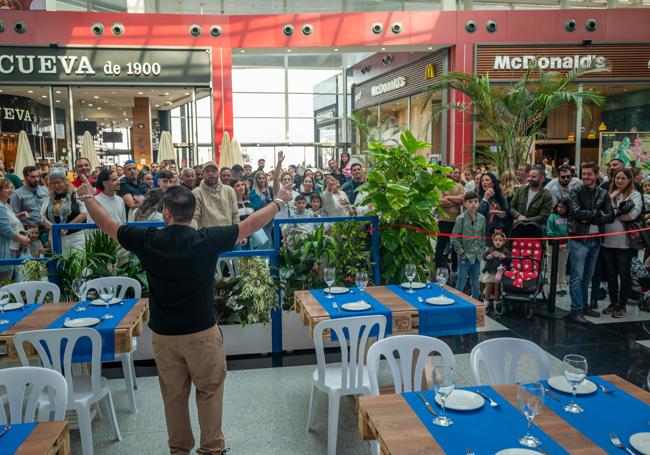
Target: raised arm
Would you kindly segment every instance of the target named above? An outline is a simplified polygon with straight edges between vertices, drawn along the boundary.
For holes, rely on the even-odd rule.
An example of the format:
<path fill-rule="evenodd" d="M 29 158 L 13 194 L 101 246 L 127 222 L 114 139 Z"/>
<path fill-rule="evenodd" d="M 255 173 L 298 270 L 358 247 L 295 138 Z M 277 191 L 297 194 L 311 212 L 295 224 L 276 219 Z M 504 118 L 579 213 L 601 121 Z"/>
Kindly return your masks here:
<path fill-rule="evenodd" d="M 285 157 L 283 151 L 279 151 L 277 158 L 277 162 L 273 177 L 273 190 L 274 194 L 278 194 L 281 188 L 280 182 L 282 170 L 282 163 Z"/>
<path fill-rule="evenodd" d="M 80 175 L 83 183 L 77 191 L 78 198 L 85 203 L 87 211 L 98 227 L 109 236 L 117 241 L 117 232 L 121 224 L 112 218 L 106 210 L 96 201 L 94 197 L 96 193 L 95 189 L 90 185 L 87 179 L 84 175 Z"/>
<path fill-rule="evenodd" d="M 240 242 L 247 238 L 253 233 L 264 227 L 292 198 L 291 188 L 286 188 L 281 188 L 276 194 L 276 199 L 261 209 L 248 216 L 245 220 L 238 223 L 239 229 L 238 242 Z"/>

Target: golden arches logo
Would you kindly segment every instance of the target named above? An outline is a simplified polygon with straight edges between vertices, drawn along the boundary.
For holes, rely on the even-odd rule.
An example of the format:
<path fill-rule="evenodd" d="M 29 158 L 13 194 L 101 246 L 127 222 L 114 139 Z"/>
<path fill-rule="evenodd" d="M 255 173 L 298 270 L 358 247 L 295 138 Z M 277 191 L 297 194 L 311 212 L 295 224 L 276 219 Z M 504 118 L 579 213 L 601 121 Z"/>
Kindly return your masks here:
<path fill-rule="evenodd" d="M 433 79 L 435 76 L 435 72 L 433 64 L 428 64 L 425 69 L 425 79 Z"/>

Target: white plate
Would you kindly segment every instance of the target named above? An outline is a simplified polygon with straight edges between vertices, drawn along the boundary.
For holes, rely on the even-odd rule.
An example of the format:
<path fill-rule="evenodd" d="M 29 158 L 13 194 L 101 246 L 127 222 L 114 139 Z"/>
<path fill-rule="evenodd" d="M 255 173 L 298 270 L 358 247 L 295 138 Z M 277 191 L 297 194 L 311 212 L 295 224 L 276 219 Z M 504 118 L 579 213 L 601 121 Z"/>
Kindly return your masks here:
<path fill-rule="evenodd" d="M 91 327 L 100 323 L 100 319 L 96 318 L 78 318 L 74 319 L 70 319 L 64 322 L 64 327 L 73 328 L 87 327 Z"/>
<path fill-rule="evenodd" d="M 539 455 L 541 453 L 540 452 L 528 449 L 520 448 L 508 448 L 510 449 L 505 449 L 501 450 L 494 455 L 522 455 L 535 454 Z"/>
<path fill-rule="evenodd" d="M 468 411 L 481 408 L 484 404 L 485 400 L 479 395 L 473 392 L 466 390 L 455 390 L 446 398 L 446 408 L 461 411 Z M 440 405 L 442 404 L 439 396 L 436 396 L 435 401 Z"/>
<path fill-rule="evenodd" d="M 351 289 L 344 287 L 333 287 L 330 289 L 330 293 L 333 294 L 345 294 L 351 291 L 349 290 Z M 325 292 L 327 292 L 327 288 L 326 287 Z"/>
<path fill-rule="evenodd" d="M 10 311 L 20 309 L 24 307 L 25 305 L 22 303 L 8 303 L 10 304 L 5 304 L 3 308 L 4 311 Z"/>
<path fill-rule="evenodd" d="M 455 301 L 454 300 L 448 297 L 442 296 L 436 296 L 438 297 L 433 297 L 426 299 L 426 303 L 430 304 L 431 305 L 439 305 L 437 306 L 450 305 L 455 303 Z"/>
<path fill-rule="evenodd" d="M 96 299 L 91 302 L 91 305 L 96 306 L 104 306 L 106 305 L 105 302 L 100 299 Z M 110 302 L 109 305 L 112 305 L 120 303 L 122 300 L 118 298 L 114 297 Z"/>
<path fill-rule="evenodd" d="M 564 376 L 555 376 L 548 379 L 548 383 L 550 387 L 559 391 L 566 393 L 572 393 L 572 389 L 570 385 Z M 576 393 L 578 395 L 585 395 L 593 393 L 597 391 L 597 385 L 587 379 L 585 379 L 582 383 L 577 386 Z"/>
<path fill-rule="evenodd" d="M 421 289 L 426 288 L 426 283 L 418 282 L 412 282 L 411 285 L 412 285 L 412 289 Z M 401 287 L 407 289 L 408 289 L 411 287 L 408 282 L 403 282 L 405 283 L 401 283 Z"/>
<path fill-rule="evenodd" d="M 650 432 L 640 432 L 642 433 L 637 433 L 630 436 L 629 442 L 632 447 L 636 450 L 645 455 L 650 455 Z"/>
<path fill-rule="evenodd" d="M 364 301 L 357 301 L 355 302 L 351 302 L 342 304 L 341 307 L 346 310 L 349 311 L 363 311 L 368 310 L 372 308 L 371 305 Z"/>

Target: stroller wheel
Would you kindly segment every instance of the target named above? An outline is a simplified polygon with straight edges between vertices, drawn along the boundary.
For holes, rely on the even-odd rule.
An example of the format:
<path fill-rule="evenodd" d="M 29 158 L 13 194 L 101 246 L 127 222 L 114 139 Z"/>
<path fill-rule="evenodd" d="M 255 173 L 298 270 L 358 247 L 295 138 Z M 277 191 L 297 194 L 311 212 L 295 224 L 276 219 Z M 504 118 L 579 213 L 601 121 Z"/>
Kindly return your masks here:
<path fill-rule="evenodd" d="M 501 300 L 499 300 L 495 302 L 494 309 L 495 313 L 500 316 L 506 313 L 506 307 L 503 301 Z"/>
<path fill-rule="evenodd" d="M 535 306 L 533 302 L 527 303 L 524 309 L 524 314 L 526 318 L 527 319 L 531 319 L 534 317 L 535 313 Z"/>

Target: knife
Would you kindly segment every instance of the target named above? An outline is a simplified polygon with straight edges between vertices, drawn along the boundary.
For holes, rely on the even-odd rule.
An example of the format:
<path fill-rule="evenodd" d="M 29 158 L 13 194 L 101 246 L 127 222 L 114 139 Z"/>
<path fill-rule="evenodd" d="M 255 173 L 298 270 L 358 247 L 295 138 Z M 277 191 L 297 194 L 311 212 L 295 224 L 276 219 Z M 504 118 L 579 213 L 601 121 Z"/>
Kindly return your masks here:
<path fill-rule="evenodd" d="M 7 426 L 6 424 L 0 433 L 0 438 L 6 434 L 10 429 L 11 428 L 8 424 Z"/>
<path fill-rule="evenodd" d="M 438 415 L 434 408 L 433 408 L 427 400 L 422 393 L 417 393 L 418 397 L 424 402 L 426 408 L 432 415 L 436 416 Z"/>
<path fill-rule="evenodd" d="M 552 393 L 550 389 L 546 387 L 544 387 L 544 389 L 547 395 L 554 399 L 554 400 L 558 401 L 562 402 L 561 401 L 556 395 Z"/>

